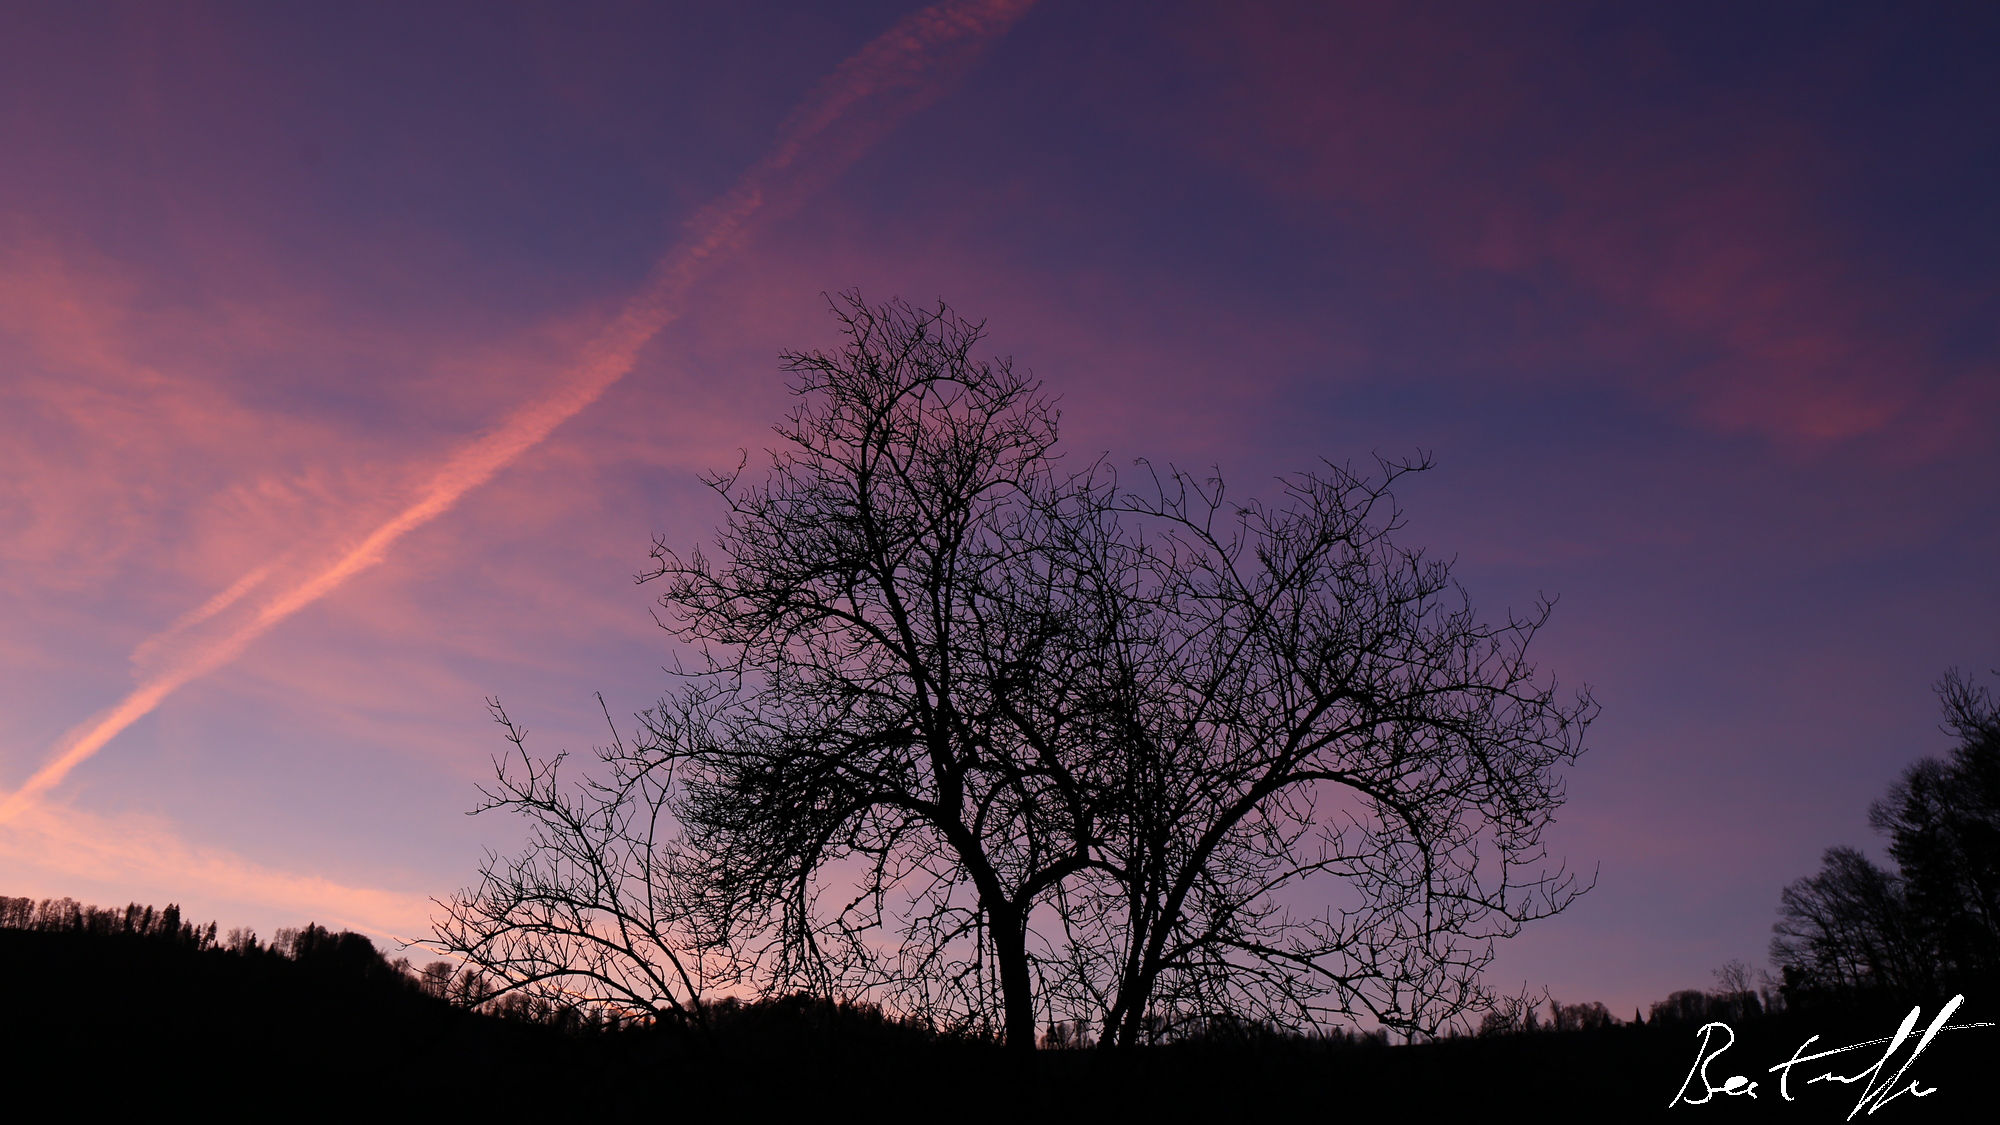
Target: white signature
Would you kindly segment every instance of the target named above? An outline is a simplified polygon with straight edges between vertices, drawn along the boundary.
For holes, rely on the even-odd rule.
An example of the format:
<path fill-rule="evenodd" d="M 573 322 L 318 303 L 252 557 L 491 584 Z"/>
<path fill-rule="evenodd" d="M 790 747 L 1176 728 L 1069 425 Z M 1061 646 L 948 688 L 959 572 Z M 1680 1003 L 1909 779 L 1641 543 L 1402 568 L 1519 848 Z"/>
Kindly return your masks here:
<path fill-rule="evenodd" d="M 1861 1097 L 1847 1116 L 1850 1121 L 1865 1108 L 1869 1114 L 1905 1094 L 1920 1098 L 1935 1092 L 1937 1087 L 1923 1088 L 1914 1076 L 1904 1085 L 1904 1076 L 1935 1037 L 1942 1032 L 1996 1026 L 1988 1022 L 1951 1024 L 1946 1021 L 1965 1000 L 1961 993 L 1945 1004 L 1892 1073 L 1890 1064 L 1912 1034 L 1920 1018 L 1921 1006 L 1912 1008 L 1892 1037 L 1875 1039 L 1807 1054 L 1820 1036 L 1810 1036 L 1788 1060 L 1769 1068 L 1767 1073 L 1778 1073 L 1778 1091 L 1785 1102 L 1794 1100 L 1788 1084 L 1794 1067 L 1848 1052 L 1887 1044 L 1871 1066 L 1848 1075 L 1830 1070 L 1806 1080 L 1806 1084 L 1821 1082 L 1862 1083 Z M 1668 1107 L 1706 1104 L 1717 1095 L 1757 1098 L 1758 1083 L 1739 1073 L 1716 1085 L 1708 1075 L 1709 1065 L 1735 1043 L 1735 1032 L 1725 1023 L 1716 1020 L 1699 1028 L 1696 1060 Z M 1710 1046 L 1718 1029 L 1726 1038 L 1711 1050 Z M 1698 1086 L 1699 1096 L 1690 1096 L 1690 1088 Z"/>

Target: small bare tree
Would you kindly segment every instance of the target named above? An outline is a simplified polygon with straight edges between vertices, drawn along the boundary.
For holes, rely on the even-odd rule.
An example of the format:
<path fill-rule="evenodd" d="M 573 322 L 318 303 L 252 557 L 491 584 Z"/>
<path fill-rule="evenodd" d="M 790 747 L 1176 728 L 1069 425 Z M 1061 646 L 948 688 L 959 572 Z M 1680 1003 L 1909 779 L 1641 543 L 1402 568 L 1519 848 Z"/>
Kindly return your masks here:
<path fill-rule="evenodd" d="M 495 783 L 481 788 L 484 801 L 473 812 L 504 810 L 519 814 L 531 825 L 528 849 L 507 860 L 491 852 L 481 866 L 481 883 L 442 902 L 430 945 L 461 960 L 461 975 L 477 994 L 436 979 L 433 987 L 476 1004 L 515 994 L 548 1006 L 618 1023 L 699 1018 L 699 1003 L 712 991 L 734 981 L 733 962 L 716 952 L 722 943 L 703 924 L 669 809 L 675 762 L 629 751 L 613 726 L 611 746 L 598 749 L 600 771 L 573 784 L 560 770 L 565 754 L 538 760 L 525 748 L 526 734 L 494 700 L 488 705 L 513 748 L 512 758 L 495 758 Z M 427 981 L 451 967 L 441 961 L 425 971 Z"/>
<path fill-rule="evenodd" d="M 1780 921 L 1775 924 L 1770 957 L 1787 971 L 1787 980 L 1812 988 L 1839 992 L 1881 988 L 1894 991 L 1923 992 L 1934 967 L 1927 959 L 1911 919 L 1904 884 L 1898 873 L 1881 868 L 1856 848 L 1827 848 L 1820 873 L 1794 881 L 1781 892 Z"/>

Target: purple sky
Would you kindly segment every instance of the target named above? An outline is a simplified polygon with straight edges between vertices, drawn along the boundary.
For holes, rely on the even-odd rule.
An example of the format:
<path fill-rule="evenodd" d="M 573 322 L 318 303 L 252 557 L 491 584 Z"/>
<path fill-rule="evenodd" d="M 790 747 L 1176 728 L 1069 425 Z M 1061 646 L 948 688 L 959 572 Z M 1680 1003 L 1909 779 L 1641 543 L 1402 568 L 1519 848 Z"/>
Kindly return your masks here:
<path fill-rule="evenodd" d="M 407 937 L 517 826 L 463 815 L 501 742 L 481 703 L 498 694 L 544 753 L 603 740 L 594 691 L 621 717 L 654 701 L 672 653 L 634 582 L 655 532 L 684 547 L 706 542 L 720 514 L 694 475 L 765 447 L 785 400 L 777 353 L 834 343 L 823 291 L 950 301 L 1059 396 L 1071 454 L 1219 466 L 1241 496 L 1314 462 L 1432 450 L 1439 468 L 1407 483 L 1408 541 L 1447 555 L 1487 615 L 1559 596 L 1539 663 L 1603 703 L 1552 844 L 1599 887 L 1506 948 L 1490 982 L 1631 1010 L 1740 957 L 1762 963 L 1779 891 L 1834 843 L 1873 844 L 1865 809 L 1907 762 L 1946 749 L 1930 687 L 1945 669 L 2000 663 L 2000 9 L 1756 5 L 1252 6 L 1048 1 L 921 14 L 914 5 L 12 5 L 0 10 L 0 784 L 0 893 L 164 903 L 263 932 L 313 919 Z"/>

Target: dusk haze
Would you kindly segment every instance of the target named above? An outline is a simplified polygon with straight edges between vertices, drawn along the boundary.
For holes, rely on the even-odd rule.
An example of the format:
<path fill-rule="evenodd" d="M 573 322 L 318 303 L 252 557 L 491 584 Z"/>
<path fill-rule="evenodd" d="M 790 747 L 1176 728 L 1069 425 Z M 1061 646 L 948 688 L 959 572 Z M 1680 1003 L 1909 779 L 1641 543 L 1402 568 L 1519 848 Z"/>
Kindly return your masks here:
<path fill-rule="evenodd" d="M 1518 731 L 1549 791 L 1541 866 L 1575 877 L 1478 974 L 1494 993 L 1603 1004 L 1620 1021 L 1737 963 L 1775 989 L 1780 894 L 1840 845 L 1889 865 L 1892 818 L 1869 810 L 1915 764 L 1973 742 L 2000 657 L 2000 15 L 1995 5 L 1079 3 L 1069 0 L 687 3 L 0 3 L 0 895 L 179 905 L 181 916 L 269 933 L 311 922 L 368 935 L 388 957 L 456 956 L 439 923 L 491 860 L 529 847 L 531 822 L 480 806 L 515 724 L 529 753 L 585 774 L 704 658 L 663 597 L 735 539 L 717 474 L 760 488 L 815 395 L 865 394 L 811 383 L 810 355 L 854 355 L 855 319 L 907 315 L 1004 370 L 997 401 L 1056 436 L 1050 481 L 1095 467 L 1106 488 L 1224 479 L 1219 518 L 1293 510 L 1305 479 L 1393 484 L 1393 543 L 1445 567 L 1483 623 L 1535 622 Z M 1964 1018 L 1993 1019 L 2000 994 L 1972 995 Z M 1658 1104 L 1688 1065 L 1661 1056 Z M 811 554 L 782 521 L 769 551 Z M 1326 909 L 1307 881 L 1287 909 Z"/>

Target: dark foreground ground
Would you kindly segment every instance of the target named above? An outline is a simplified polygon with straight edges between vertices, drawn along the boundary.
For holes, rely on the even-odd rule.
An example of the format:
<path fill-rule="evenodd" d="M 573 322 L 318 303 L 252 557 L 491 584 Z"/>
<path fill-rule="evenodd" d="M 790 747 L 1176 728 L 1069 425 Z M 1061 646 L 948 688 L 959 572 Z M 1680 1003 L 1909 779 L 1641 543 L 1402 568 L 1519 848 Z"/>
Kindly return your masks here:
<path fill-rule="evenodd" d="M 322 1118 L 367 1115 L 586 1119 L 609 1113 L 722 1122 L 774 1109 L 790 1120 L 1243 1120 L 1511 1120 L 1990 1121 L 2000 1077 L 2000 1027 L 1942 1032 L 1892 1085 L 1915 1044 L 1900 1047 L 1875 1085 L 1936 1089 L 1924 1098 L 1900 1096 L 1869 1112 L 1865 1082 L 1809 1081 L 1822 1074 L 1861 1075 L 1881 1057 L 1887 1043 L 1797 1065 L 1784 1100 L 1772 1068 L 1817 1034 L 1810 1052 L 1891 1036 L 1907 1010 L 1819 1010 L 1745 1020 L 1706 1074 L 1716 1087 L 1738 1074 L 1758 1083 L 1754 1097 L 1716 1094 L 1705 1104 L 1667 1107 L 1695 1062 L 1700 1033 L 1692 1023 L 1514 1035 L 1403 1047 L 1302 1041 L 1157 1047 L 1124 1052 L 1044 1051 L 1024 1063 L 984 1044 L 936 1040 L 869 1014 L 792 1001 L 736 1011 L 707 1036 L 657 1032 L 577 1033 L 470 1013 L 412 988 L 405 977 L 274 957 L 254 958 L 113 936 L 0 930 L 0 1085 L 16 1110 L 33 1091 L 79 1109 L 177 1105 L 204 1115 Z M 2000 997 L 1972 998 L 1952 1022 L 2000 1019 Z M 1927 1006 L 1915 1032 L 1920 1038 L 1936 1009 Z M 1707 1088 L 1696 1075 L 1687 1096 Z"/>

